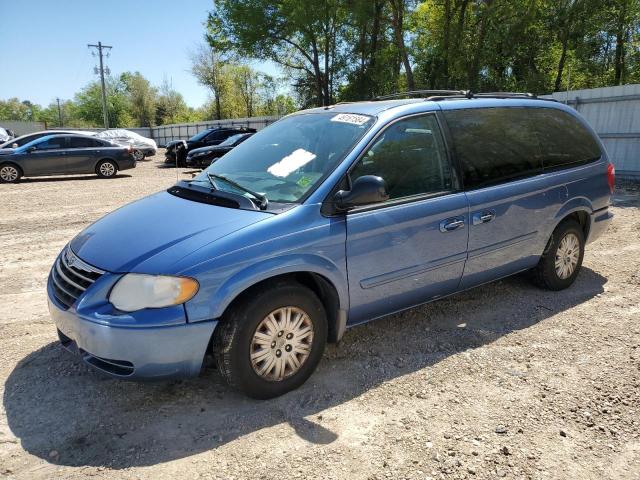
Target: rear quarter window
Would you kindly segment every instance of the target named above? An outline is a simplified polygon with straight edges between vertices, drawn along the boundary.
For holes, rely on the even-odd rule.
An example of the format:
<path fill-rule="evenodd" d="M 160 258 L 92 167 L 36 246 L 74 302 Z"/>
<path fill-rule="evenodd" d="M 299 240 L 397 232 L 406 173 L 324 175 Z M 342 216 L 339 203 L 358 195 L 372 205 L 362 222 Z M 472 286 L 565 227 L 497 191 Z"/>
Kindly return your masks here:
<path fill-rule="evenodd" d="M 540 147 L 531 115 L 531 108 L 503 107 L 495 108 L 475 108 L 445 111 L 444 115 L 452 137 L 456 154 L 462 169 L 464 186 L 467 190 L 480 188 L 534 175 L 542 172 L 542 160 Z"/>
<path fill-rule="evenodd" d="M 600 158 L 602 154 L 598 143 L 590 131 L 573 116 L 563 111 L 549 108 L 532 109 L 532 116 L 535 120 L 535 128 L 539 138 L 544 170 L 551 170 L 589 162 Z"/>

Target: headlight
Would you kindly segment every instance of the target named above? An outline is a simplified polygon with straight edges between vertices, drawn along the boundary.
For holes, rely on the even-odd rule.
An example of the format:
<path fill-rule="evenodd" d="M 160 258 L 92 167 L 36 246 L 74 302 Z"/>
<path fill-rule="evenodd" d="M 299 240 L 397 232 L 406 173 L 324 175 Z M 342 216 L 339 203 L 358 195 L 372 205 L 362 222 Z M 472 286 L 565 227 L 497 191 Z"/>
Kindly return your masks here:
<path fill-rule="evenodd" d="M 181 304 L 191 299 L 197 292 L 199 288 L 198 282 L 194 279 L 186 277 L 160 276 L 129 273 L 125 275 L 116 283 L 109 296 L 109 301 L 119 310 L 129 312 L 149 308 L 158 308 Z"/>
<path fill-rule="evenodd" d="M 203 156 L 208 154 L 208 152 L 198 152 L 192 155 L 195 157 L 198 157 Z"/>

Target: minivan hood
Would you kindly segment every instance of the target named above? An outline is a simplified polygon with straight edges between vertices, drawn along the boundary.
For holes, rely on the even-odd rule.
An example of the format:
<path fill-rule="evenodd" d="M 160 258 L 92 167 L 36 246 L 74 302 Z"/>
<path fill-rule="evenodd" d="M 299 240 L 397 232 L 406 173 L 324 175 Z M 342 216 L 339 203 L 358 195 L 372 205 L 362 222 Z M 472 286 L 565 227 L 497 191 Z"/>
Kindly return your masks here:
<path fill-rule="evenodd" d="M 183 257 L 203 246 L 240 229 L 272 216 L 270 213 L 230 208 L 195 202 L 174 196 L 166 192 L 160 192 L 127 205 L 107 215 L 85 229 L 71 241 L 70 247 L 78 257 L 91 265 L 110 272 L 165 273 L 172 273 L 171 266 Z"/>

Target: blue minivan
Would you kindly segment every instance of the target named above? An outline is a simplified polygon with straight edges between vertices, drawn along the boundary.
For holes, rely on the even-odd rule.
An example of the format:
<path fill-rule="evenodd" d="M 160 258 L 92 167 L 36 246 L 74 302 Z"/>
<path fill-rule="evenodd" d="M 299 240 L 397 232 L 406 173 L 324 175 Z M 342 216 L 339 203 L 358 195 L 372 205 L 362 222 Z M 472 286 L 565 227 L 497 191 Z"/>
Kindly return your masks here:
<path fill-rule="evenodd" d="M 256 399 L 274 397 L 300 386 L 317 367 L 327 342 L 338 342 L 349 327 L 529 269 L 538 285 L 557 291 L 571 286 L 580 271 L 585 245 L 602 234 L 612 218 L 609 208 L 615 173 L 601 142 L 587 123 L 572 108 L 525 94 L 475 94 L 451 91 L 424 92 L 417 98 L 407 95 L 374 101 L 341 104 L 299 112 L 286 117 L 254 135 L 193 178 L 116 210 L 82 231 L 59 253 L 48 279 L 49 308 L 62 344 L 94 367 L 115 377 L 134 379 L 198 375 L 208 353 L 228 383 Z"/>

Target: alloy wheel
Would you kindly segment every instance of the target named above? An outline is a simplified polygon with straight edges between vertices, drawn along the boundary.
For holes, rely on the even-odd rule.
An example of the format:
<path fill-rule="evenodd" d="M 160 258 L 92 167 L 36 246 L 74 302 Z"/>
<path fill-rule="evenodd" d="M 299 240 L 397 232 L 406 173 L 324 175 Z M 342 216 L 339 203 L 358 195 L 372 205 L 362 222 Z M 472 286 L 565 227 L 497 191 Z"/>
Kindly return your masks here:
<path fill-rule="evenodd" d="M 105 162 L 100 165 L 99 169 L 101 174 L 106 177 L 110 177 L 114 175 L 116 171 L 114 165 L 109 162 Z"/>
<path fill-rule="evenodd" d="M 15 166 L 11 165 L 5 165 L 0 168 L 0 179 L 6 182 L 13 182 L 17 180 L 19 176 L 19 172 Z"/>

